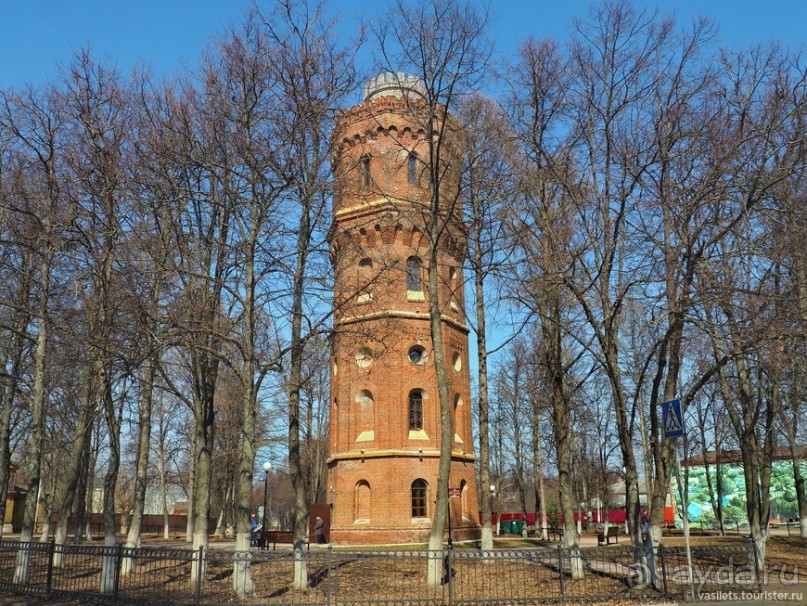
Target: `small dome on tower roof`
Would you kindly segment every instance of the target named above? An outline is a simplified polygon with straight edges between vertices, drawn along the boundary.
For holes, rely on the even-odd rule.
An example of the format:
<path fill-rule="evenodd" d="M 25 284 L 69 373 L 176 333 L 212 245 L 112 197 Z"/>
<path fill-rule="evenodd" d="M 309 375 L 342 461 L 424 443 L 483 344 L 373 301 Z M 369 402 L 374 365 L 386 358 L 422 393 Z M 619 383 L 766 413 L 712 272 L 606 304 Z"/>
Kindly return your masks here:
<path fill-rule="evenodd" d="M 410 94 L 415 93 L 418 97 L 425 98 L 426 88 L 424 83 L 421 79 L 414 75 L 401 72 L 384 72 L 374 78 L 370 79 L 364 87 L 363 102 L 372 100 L 375 96 L 393 96 L 399 99 L 403 99 Z"/>

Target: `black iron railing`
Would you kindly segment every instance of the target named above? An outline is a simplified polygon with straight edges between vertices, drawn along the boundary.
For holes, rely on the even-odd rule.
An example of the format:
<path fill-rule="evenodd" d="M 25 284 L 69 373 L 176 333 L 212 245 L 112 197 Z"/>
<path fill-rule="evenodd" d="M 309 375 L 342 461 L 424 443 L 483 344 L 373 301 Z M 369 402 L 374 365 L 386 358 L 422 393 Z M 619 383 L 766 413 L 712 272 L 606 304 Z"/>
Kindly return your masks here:
<path fill-rule="evenodd" d="M 119 604 L 272 604 L 316 605 L 401 604 L 525 604 L 540 601 L 576 602 L 598 598 L 641 600 L 648 598 L 687 599 L 690 588 L 683 548 L 615 546 L 571 549 L 558 546 L 484 551 L 473 549 L 390 551 L 368 551 L 325 548 L 308 551 L 241 551 L 111 547 L 10 541 L 0 541 L 0 592 L 32 594 L 49 598 L 69 597 L 88 602 Z M 693 583 L 697 593 L 759 590 L 760 578 L 748 544 L 697 547 L 692 549 Z"/>

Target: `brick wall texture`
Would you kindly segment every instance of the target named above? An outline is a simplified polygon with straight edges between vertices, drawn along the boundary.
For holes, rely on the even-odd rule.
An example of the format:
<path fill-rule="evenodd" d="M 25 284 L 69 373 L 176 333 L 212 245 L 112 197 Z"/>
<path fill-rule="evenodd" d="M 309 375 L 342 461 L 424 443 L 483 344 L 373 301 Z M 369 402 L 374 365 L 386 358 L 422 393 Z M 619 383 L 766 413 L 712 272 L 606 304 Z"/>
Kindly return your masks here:
<path fill-rule="evenodd" d="M 335 332 L 333 344 L 328 492 L 332 500 L 331 541 L 340 544 L 427 542 L 434 512 L 441 428 L 434 353 L 429 326 L 427 275 L 429 248 L 426 232 L 429 198 L 426 132 L 419 117 L 423 106 L 416 101 L 387 96 L 373 98 L 339 115 L 334 151 L 334 220 L 330 238 L 335 275 Z M 462 497 L 450 499 L 452 535 L 456 539 L 477 537 L 479 533 L 468 372 L 468 331 L 465 321 L 461 268 L 466 245 L 458 191 L 459 139 L 448 134 L 437 173 L 441 183 L 441 216 L 448 224 L 438 247 L 439 294 L 454 432 L 449 487 L 459 489 Z M 419 494 L 424 507 L 412 509 Z"/>

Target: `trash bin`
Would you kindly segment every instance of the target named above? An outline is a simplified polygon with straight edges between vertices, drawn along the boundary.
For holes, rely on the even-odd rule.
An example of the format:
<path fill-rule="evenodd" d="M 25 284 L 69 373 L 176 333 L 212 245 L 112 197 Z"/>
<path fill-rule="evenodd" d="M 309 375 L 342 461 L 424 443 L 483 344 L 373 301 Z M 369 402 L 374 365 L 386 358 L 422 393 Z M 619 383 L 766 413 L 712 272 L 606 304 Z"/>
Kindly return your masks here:
<path fill-rule="evenodd" d="M 500 533 L 505 534 L 511 534 L 513 531 L 512 527 L 514 522 L 511 520 L 505 521 L 500 521 Z"/>
<path fill-rule="evenodd" d="M 512 527 L 511 533 L 521 535 L 523 529 L 524 523 L 524 519 L 515 519 L 517 520 L 512 520 L 511 525 L 512 523 Z"/>

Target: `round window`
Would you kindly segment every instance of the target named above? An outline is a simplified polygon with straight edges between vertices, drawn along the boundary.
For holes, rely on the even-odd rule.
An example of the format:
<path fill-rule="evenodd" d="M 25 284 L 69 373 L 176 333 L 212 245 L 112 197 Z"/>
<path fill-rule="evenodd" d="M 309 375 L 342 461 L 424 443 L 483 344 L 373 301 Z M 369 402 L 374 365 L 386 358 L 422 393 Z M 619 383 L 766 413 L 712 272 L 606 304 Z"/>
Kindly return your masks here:
<path fill-rule="evenodd" d="M 415 364 L 421 364 L 425 362 L 427 357 L 425 350 L 422 346 L 417 345 L 410 348 L 408 354 L 409 361 Z"/>
<path fill-rule="evenodd" d="M 372 352 L 367 348 L 361 348 L 355 355 L 356 364 L 361 368 L 368 368 L 372 364 L 373 358 Z"/>

